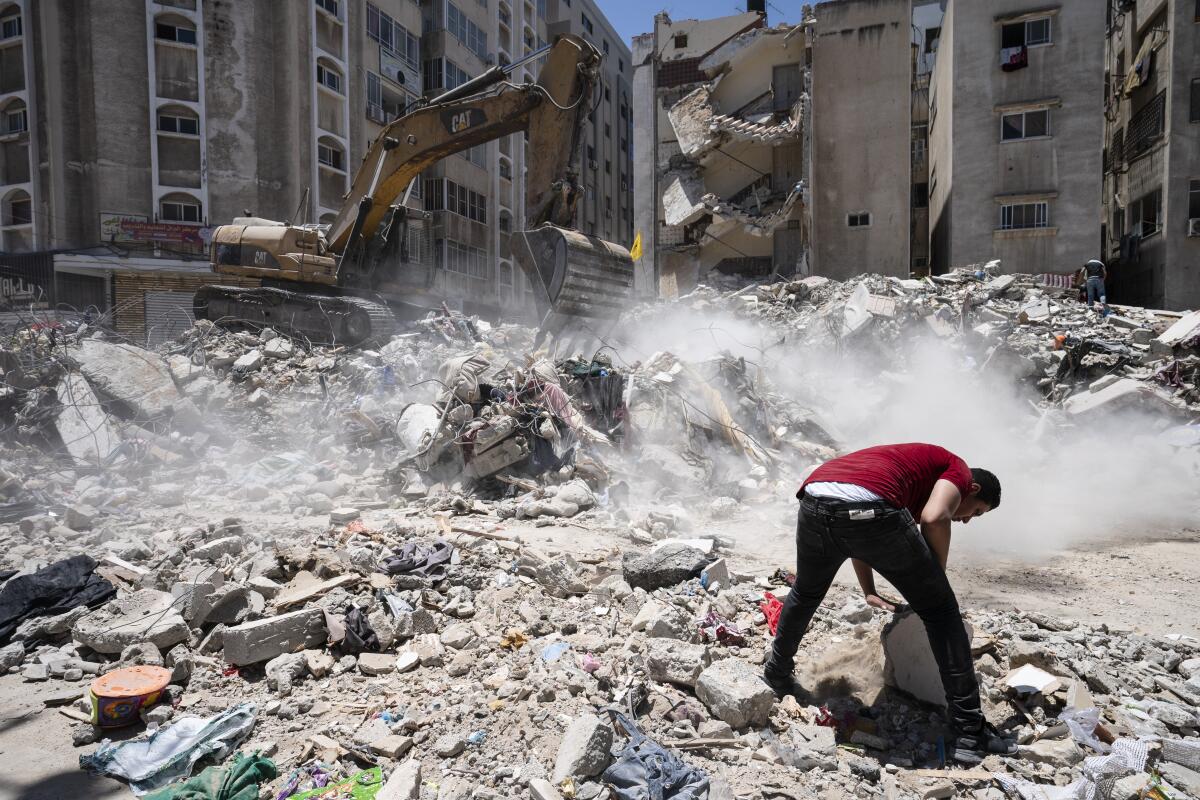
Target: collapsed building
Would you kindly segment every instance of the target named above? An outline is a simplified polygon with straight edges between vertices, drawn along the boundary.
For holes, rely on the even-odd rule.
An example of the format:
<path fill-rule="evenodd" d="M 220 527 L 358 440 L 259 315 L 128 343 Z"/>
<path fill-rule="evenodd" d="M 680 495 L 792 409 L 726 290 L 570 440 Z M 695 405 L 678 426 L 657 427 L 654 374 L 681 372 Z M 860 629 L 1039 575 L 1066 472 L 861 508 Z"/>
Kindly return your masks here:
<path fill-rule="evenodd" d="M 800 26 L 765 27 L 765 14 L 752 10 L 744 14 L 712 20 L 672 20 L 665 14 L 656 15 L 654 33 L 635 38 L 635 99 L 650 130 L 635 128 L 635 143 L 655 175 L 648 191 L 653 209 L 644 201 L 635 211 L 648 248 L 656 255 L 661 291 L 668 296 L 688 291 L 710 270 L 754 276 L 806 273 L 808 239 L 806 141 L 807 102 L 806 35 Z"/>

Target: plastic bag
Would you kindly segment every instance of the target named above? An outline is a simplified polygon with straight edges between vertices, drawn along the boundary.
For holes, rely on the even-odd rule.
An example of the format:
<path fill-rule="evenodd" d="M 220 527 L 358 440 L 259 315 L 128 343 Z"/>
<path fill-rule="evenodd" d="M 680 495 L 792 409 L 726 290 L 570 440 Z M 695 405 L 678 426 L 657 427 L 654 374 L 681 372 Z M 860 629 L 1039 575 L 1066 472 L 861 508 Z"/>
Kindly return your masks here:
<path fill-rule="evenodd" d="M 1079 743 L 1086 745 L 1099 753 L 1108 754 L 1112 748 L 1095 736 L 1094 731 L 1099 722 L 1100 710 L 1095 707 L 1083 709 L 1066 709 L 1058 716 L 1058 720 L 1066 724 L 1074 740 Z"/>

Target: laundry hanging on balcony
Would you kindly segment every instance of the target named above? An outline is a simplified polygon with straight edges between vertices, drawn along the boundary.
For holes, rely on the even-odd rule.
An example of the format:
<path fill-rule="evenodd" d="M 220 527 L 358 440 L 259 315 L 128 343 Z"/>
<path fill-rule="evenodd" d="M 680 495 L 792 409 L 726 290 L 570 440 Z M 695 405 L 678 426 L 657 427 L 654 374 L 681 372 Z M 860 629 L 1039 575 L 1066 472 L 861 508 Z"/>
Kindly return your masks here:
<path fill-rule="evenodd" d="M 1000 53 L 1001 65 L 1001 69 L 1007 72 L 1022 69 L 1028 67 L 1028 48 L 1024 45 L 1002 48 Z"/>

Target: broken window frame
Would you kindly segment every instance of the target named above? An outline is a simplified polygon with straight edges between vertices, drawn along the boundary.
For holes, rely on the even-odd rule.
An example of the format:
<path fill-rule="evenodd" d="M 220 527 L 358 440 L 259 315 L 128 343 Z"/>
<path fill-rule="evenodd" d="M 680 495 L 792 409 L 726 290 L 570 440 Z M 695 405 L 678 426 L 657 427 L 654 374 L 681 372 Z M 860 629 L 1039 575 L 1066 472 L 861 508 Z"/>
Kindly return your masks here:
<path fill-rule="evenodd" d="M 1049 200 L 1002 204 L 1000 210 L 1000 230 L 1020 230 L 1043 229 L 1049 227 L 1048 220 Z"/>
<path fill-rule="evenodd" d="M 1162 232 L 1162 187 L 1158 188 L 1144 194 L 1129 204 L 1128 208 L 1129 230 L 1144 240 Z"/>

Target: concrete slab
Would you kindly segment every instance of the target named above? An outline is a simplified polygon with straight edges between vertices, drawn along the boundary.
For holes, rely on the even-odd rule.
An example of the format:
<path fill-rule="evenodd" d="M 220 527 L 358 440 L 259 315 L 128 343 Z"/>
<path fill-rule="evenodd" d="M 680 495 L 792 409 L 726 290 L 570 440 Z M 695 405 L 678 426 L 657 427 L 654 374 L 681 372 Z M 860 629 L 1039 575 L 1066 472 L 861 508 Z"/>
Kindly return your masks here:
<path fill-rule="evenodd" d="M 84 377 L 78 373 L 71 373 L 60 382 L 56 391 L 62 409 L 55 423 L 57 429 L 69 454 L 78 462 L 86 464 L 95 464 L 107 458 L 119 445 L 121 440 L 116 428 L 110 420 L 99 399 Z"/>

